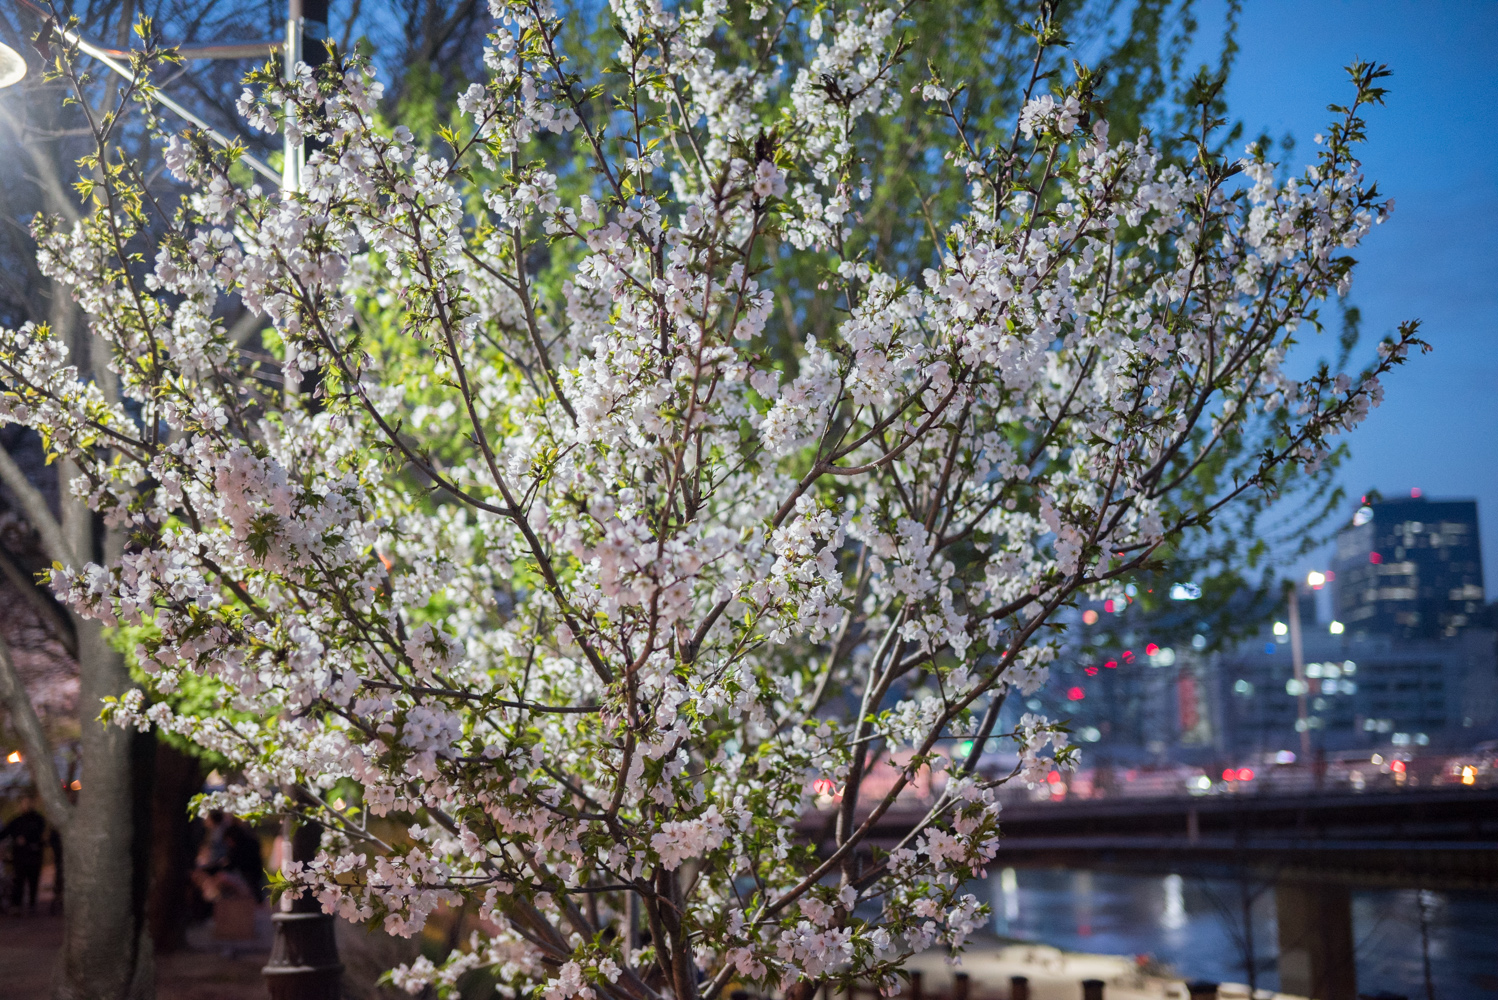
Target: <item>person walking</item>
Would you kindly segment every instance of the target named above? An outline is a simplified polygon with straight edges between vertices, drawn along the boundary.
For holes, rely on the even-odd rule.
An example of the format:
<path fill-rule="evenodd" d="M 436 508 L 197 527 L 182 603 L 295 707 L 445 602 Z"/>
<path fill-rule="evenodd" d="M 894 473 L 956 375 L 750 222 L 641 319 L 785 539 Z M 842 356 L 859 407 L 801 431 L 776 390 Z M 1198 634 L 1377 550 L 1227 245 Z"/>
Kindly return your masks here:
<path fill-rule="evenodd" d="M 11 839 L 14 874 L 11 897 L 12 907 L 19 910 L 25 897 L 29 912 L 35 914 L 44 851 L 47 840 L 47 822 L 37 810 L 35 796 L 29 793 L 21 800 L 21 812 L 10 820 L 0 831 L 0 841 Z"/>

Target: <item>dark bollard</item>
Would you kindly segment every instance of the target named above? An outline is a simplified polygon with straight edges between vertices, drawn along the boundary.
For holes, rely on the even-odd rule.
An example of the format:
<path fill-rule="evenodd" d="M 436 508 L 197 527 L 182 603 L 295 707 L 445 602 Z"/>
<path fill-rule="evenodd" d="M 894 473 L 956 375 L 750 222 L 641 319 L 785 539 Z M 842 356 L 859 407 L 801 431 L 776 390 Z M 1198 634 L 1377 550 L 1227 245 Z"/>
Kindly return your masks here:
<path fill-rule="evenodd" d="M 274 934 L 270 956 L 262 971 L 271 1000 L 342 1000 L 341 975 L 343 967 L 338 958 L 333 916 L 323 913 L 319 901 L 307 895 L 292 901 L 290 910 L 273 913 L 272 918 Z M 298 827 L 290 838 L 292 858 L 299 861 L 311 861 L 316 855 L 322 831 L 317 823 L 307 822 Z"/>
<path fill-rule="evenodd" d="M 1030 991 L 1028 978 L 1024 976 L 1012 976 L 1010 980 L 1010 1000 L 1030 1000 Z"/>
<path fill-rule="evenodd" d="M 922 973 L 918 971 L 912 971 L 910 974 L 910 1000 L 923 1000 L 922 977 Z"/>
<path fill-rule="evenodd" d="M 1214 982 L 1197 981 L 1185 984 L 1190 1000 L 1217 1000 L 1219 984 Z"/>
<path fill-rule="evenodd" d="M 970 976 L 968 973 L 960 972 L 955 974 L 953 1000 L 969 1000 L 970 992 Z"/>
<path fill-rule="evenodd" d="M 1104 992 L 1105 982 L 1101 980 L 1089 979 L 1082 982 L 1082 990 L 1083 1000 L 1104 1000 Z"/>

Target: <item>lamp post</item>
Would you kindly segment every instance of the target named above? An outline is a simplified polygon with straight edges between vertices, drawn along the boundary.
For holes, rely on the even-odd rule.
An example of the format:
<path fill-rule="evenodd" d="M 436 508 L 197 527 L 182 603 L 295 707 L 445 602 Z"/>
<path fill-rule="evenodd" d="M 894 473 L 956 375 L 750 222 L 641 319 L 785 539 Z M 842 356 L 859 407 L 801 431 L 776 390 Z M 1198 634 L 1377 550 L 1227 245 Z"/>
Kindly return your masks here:
<path fill-rule="evenodd" d="M 273 938 L 270 956 L 262 970 L 271 1000 L 340 1000 L 342 966 L 338 957 L 333 915 L 324 913 L 317 899 L 306 894 L 295 900 L 283 896 L 281 910 L 272 914 Z M 322 827 L 313 820 L 295 824 L 289 819 L 284 826 L 284 840 L 293 860 L 305 863 L 313 860 L 320 844 Z"/>
<path fill-rule="evenodd" d="M 1299 588 L 1292 584 L 1287 586 L 1289 635 L 1292 657 L 1292 667 L 1297 689 L 1297 727 L 1300 732 L 1301 762 L 1308 762 L 1311 749 L 1310 726 L 1307 701 L 1308 686 L 1305 670 L 1301 623 L 1299 609 Z"/>
<path fill-rule="evenodd" d="M 297 64 L 302 63 L 314 68 L 325 63 L 328 57 L 326 42 L 328 34 L 329 0 L 289 0 L 286 37 L 281 47 L 285 76 L 289 79 L 293 78 Z M 293 143 L 288 136 L 284 141 L 283 169 L 281 183 L 284 190 L 296 190 L 300 188 L 302 171 L 305 164 L 306 143 Z"/>

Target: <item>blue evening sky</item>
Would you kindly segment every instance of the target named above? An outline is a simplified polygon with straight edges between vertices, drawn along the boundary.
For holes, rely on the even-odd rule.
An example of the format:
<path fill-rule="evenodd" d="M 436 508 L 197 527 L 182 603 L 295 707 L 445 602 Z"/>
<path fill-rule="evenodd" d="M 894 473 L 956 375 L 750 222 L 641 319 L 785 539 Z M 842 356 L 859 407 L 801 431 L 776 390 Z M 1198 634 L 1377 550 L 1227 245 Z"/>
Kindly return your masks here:
<path fill-rule="evenodd" d="M 1227 88 L 1230 113 L 1244 122 L 1247 136 L 1294 134 L 1296 171 L 1313 156 L 1312 138 L 1329 120 L 1326 104 L 1352 96 L 1343 66 L 1355 58 L 1386 63 L 1393 71 L 1385 106 L 1367 113 L 1369 140 L 1362 157 L 1365 173 L 1396 199 L 1396 211 L 1357 252 L 1361 262 L 1349 297 L 1362 311 L 1365 343 L 1370 345 L 1405 319 L 1420 319 L 1433 353 L 1416 357 L 1386 380 L 1386 400 L 1349 439 L 1352 454 L 1341 479 L 1353 500 L 1371 486 L 1392 497 L 1420 487 L 1428 497 L 1474 497 L 1478 499 L 1488 594 L 1498 593 L 1498 3 L 1394 0 L 1249 0 L 1241 16 L 1239 56 Z M 1209 1 L 1201 10 L 1201 59 L 1214 61 L 1221 34 L 1224 4 Z M 1336 346 L 1328 334 L 1322 355 L 1333 355 Z"/>

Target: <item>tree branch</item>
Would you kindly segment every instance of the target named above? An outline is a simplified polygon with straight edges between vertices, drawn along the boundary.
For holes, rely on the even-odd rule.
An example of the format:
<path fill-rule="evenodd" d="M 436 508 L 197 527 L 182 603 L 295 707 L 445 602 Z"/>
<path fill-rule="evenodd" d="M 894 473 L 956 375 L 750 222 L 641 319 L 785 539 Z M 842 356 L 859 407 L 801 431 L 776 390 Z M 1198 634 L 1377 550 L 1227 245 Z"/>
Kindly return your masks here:
<path fill-rule="evenodd" d="M 25 515 L 39 535 L 48 555 L 56 561 L 71 565 L 79 561 L 65 537 L 60 522 L 52 513 L 43 495 L 28 479 L 7 450 L 0 448 L 0 480 L 17 498 Z"/>

